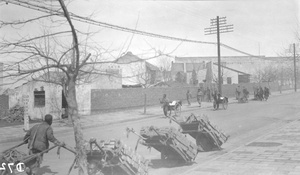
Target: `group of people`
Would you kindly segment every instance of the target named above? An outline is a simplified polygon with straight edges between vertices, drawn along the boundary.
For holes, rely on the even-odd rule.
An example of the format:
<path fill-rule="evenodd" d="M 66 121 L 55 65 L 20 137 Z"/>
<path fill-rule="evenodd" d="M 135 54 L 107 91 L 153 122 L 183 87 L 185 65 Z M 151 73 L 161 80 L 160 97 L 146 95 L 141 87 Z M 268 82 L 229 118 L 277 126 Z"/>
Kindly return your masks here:
<path fill-rule="evenodd" d="M 262 88 L 261 86 L 258 86 L 253 88 L 254 94 L 254 99 L 259 100 L 265 100 L 267 101 L 270 94 L 269 88 L 267 87 Z M 238 86 L 236 89 L 236 99 L 240 102 L 247 102 L 249 97 L 249 92 L 247 88 L 243 86 L 244 87 Z"/>
<path fill-rule="evenodd" d="M 214 99 L 215 95 L 216 97 L 218 93 L 218 90 L 216 88 L 213 90 L 211 90 L 208 86 L 206 89 L 202 87 L 201 86 L 198 90 L 196 95 L 197 101 L 199 105 L 200 108 L 201 106 L 201 102 L 205 101 L 210 102 L 212 102 L 212 98 Z M 187 102 L 189 106 L 191 105 L 190 100 L 191 98 L 192 100 L 192 96 L 189 90 L 187 90 L 186 96 Z"/>
<path fill-rule="evenodd" d="M 263 100 L 267 101 L 269 97 L 270 93 L 270 92 L 269 88 L 265 87 L 263 89 L 260 85 L 259 87 L 254 87 L 254 98 L 262 101 Z"/>
<path fill-rule="evenodd" d="M 197 101 L 199 105 L 199 107 L 201 107 L 201 103 L 203 99 L 203 93 L 204 95 L 202 88 L 201 88 L 199 89 L 198 89 L 196 97 L 197 97 Z M 191 105 L 190 98 L 191 100 L 192 96 L 189 90 L 187 90 L 186 96 L 189 107 Z"/>
<path fill-rule="evenodd" d="M 249 93 L 248 89 L 244 86 L 242 87 L 238 86 L 236 89 L 236 98 L 238 101 L 239 102 L 248 102 L 249 94 Z"/>

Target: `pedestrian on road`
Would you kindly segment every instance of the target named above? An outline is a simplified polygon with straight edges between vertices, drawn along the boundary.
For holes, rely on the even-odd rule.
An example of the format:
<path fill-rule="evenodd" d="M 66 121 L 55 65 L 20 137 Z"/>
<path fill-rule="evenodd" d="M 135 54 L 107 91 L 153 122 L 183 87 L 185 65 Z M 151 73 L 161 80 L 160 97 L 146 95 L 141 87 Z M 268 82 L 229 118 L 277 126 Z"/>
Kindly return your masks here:
<path fill-rule="evenodd" d="M 53 118 L 51 114 L 47 114 L 43 122 L 32 127 L 26 134 L 24 138 L 24 142 L 28 143 L 29 155 L 40 153 L 45 150 L 49 149 L 49 141 L 59 146 L 63 146 L 66 145 L 62 142 L 60 142 L 54 137 L 52 128 L 51 126 Z M 43 158 L 43 154 L 41 154 L 38 158 L 37 156 L 36 162 L 30 167 L 31 171 L 27 174 L 36 175 L 39 168 Z"/>
<path fill-rule="evenodd" d="M 197 100 L 199 104 L 199 107 L 201 107 L 201 105 L 203 94 L 202 88 L 200 88 L 199 90 L 198 88 L 197 96 Z"/>
<path fill-rule="evenodd" d="M 192 97 L 192 96 L 189 90 L 188 89 L 186 94 L 188 105 L 189 107 L 191 105 L 190 100 Z"/>
<path fill-rule="evenodd" d="M 167 94 L 163 94 L 163 97 L 160 101 L 160 103 L 164 105 L 165 103 L 169 103 L 170 102 L 166 95 Z"/>
<path fill-rule="evenodd" d="M 211 102 L 211 91 L 209 87 L 207 87 L 207 96 L 208 102 Z"/>
<path fill-rule="evenodd" d="M 267 101 L 269 97 L 270 94 L 269 89 L 270 88 L 264 87 L 264 97 L 265 101 Z"/>

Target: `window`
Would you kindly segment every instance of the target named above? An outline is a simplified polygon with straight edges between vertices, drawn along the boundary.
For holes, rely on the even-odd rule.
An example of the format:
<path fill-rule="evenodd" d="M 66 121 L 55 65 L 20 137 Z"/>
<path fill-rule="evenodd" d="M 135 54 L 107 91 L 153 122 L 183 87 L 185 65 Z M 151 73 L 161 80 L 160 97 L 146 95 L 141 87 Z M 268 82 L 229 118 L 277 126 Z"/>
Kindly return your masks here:
<path fill-rule="evenodd" d="M 43 90 L 39 91 L 35 90 L 34 93 L 34 107 L 45 107 L 45 91 Z"/>
<path fill-rule="evenodd" d="M 227 84 L 232 84 L 232 80 L 231 77 L 227 77 Z"/>

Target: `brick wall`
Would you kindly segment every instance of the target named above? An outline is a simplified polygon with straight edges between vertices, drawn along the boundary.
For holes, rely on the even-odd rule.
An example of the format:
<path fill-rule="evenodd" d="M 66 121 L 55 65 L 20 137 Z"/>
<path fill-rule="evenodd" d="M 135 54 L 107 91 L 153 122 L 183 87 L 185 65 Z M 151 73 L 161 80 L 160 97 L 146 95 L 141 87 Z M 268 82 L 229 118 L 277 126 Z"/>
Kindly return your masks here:
<path fill-rule="evenodd" d="M 127 108 L 143 106 L 144 104 L 144 98 L 146 93 L 147 101 L 147 105 L 158 105 L 160 97 L 161 99 L 163 94 L 167 94 L 167 98 L 171 100 L 186 100 L 186 93 L 189 89 L 195 101 L 198 87 L 179 87 L 177 88 L 150 88 L 146 89 L 140 88 L 116 89 L 91 89 L 91 113 L 94 114 L 103 110 L 109 110 Z M 236 88 L 238 84 L 232 85 L 223 85 L 223 95 L 229 97 L 234 97 Z M 254 83 L 246 83 L 244 84 L 240 84 L 240 86 L 245 86 L 250 92 L 250 94 L 253 94 L 253 89 Z M 277 83 L 270 83 L 269 87 L 271 91 L 278 91 L 279 87 Z M 268 86 L 267 82 L 259 84 L 263 87 Z"/>

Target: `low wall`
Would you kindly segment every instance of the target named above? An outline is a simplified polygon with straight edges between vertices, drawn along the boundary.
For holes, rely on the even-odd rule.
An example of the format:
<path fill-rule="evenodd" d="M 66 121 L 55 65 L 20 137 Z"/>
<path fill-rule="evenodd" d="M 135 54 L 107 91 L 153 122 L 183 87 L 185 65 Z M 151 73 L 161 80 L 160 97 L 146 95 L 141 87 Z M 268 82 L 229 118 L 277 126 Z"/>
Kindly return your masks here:
<path fill-rule="evenodd" d="M 162 98 L 163 94 L 166 94 L 169 100 L 182 100 L 186 99 L 186 94 L 187 90 L 190 90 L 191 94 L 195 97 L 198 87 L 184 87 L 182 88 L 151 88 L 147 89 L 139 88 L 117 89 L 92 89 L 91 94 L 91 114 L 96 113 L 102 110 L 108 110 L 124 108 L 136 107 L 144 105 L 145 96 L 146 94 L 146 101 L 147 105 L 155 105 L 159 104 L 159 99 Z"/>
<path fill-rule="evenodd" d="M 91 114 L 97 113 L 101 111 L 119 109 L 125 108 L 140 107 L 144 105 L 145 96 L 146 94 L 146 105 L 159 105 L 159 99 L 162 98 L 163 94 L 166 94 L 169 100 L 186 100 L 186 93 L 189 89 L 195 101 L 198 87 L 177 87 L 175 88 L 151 88 L 147 89 L 139 88 L 117 89 L 91 89 Z M 234 97 L 236 88 L 238 85 L 246 87 L 250 92 L 250 94 L 253 94 L 253 87 L 257 85 L 264 87 L 266 86 L 270 88 L 270 91 L 279 91 L 279 87 L 277 83 L 262 83 L 258 84 L 248 83 L 243 84 L 223 85 L 222 88 L 223 95 L 229 97 Z M 288 87 L 282 87 L 282 90 L 290 88 Z"/>

